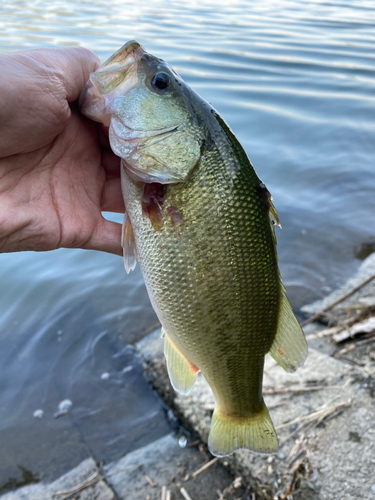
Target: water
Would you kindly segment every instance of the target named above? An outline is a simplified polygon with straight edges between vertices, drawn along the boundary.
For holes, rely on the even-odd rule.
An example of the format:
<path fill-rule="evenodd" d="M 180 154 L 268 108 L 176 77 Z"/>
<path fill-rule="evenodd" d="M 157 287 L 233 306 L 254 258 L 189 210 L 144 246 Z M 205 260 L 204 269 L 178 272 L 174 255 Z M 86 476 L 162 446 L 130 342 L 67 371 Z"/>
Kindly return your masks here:
<path fill-rule="evenodd" d="M 359 258 L 374 247 L 375 179 L 374 167 L 375 6 L 370 0 L 332 1 L 259 0 L 226 2 L 203 0 L 184 3 L 173 1 L 124 2 L 120 1 L 14 1 L 0 8 L 0 49 L 4 51 L 81 44 L 95 51 L 103 60 L 129 39 L 135 38 L 151 52 L 165 59 L 224 116 L 246 149 L 258 173 L 274 196 L 283 229 L 277 232 L 280 267 L 290 297 L 296 309 L 343 283 L 359 267 Z M 22 467 L 42 476 L 55 475 L 91 453 L 107 461 L 168 431 L 162 406 L 144 381 L 141 367 L 130 345 L 157 324 L 138 270 L 126 277 L 119 257 L 86 251 L 61 250 L 52 253 L 7 255 L 0 256 L 0 487 L 12 476 L 22 481 Z M 53 419 L 60 401 L 70 399 L 73 407 L 64 417 Z M 42 418 L 32 417 L 36 410 L 44 410 Z"/>

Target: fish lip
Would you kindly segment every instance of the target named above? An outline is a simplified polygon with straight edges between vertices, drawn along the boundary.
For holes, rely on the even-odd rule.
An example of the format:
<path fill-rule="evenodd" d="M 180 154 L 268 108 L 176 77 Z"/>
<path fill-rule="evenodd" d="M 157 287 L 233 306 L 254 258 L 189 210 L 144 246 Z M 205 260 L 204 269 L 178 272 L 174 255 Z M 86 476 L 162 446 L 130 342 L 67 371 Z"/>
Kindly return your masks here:
<path fill-rule="evenodd" d="M 131 70 L 134 65 L 136 69 L 139 62 L 146 53 L 144 47 L 134 40 L 130 40 L 98 68 L 95 72 L 91 73 L 89 78 L 79 98 L 79 108 L 83 115 L 95 121 L 101 122 L 109 128 L 111 111 L 111 101 L 117 97 L 123 97 L 135 84 L 134 74 L 130 80 L 129 87 L 127 90 L 120 86 L 120 92 L 124 95 L 116 96 L 116 88 L 107 87 L 108 83 L 108 76 L 114 72 L 118 74 L 125 73 Z"/>
<path fill-rule="evenodd" d="M 126 129 L 126 131 L 130 133 L 127 135 L 117 133 L 116 128 L 116 122 L 112 119 L 110 129 L 118 139 L 123 142 L 130 142 L 139 141 L 143 139 L 161 137 L 168 134 L 172 133 L 178 130 L 180 123 L 163 129 L 159 129 L 143 130 L 133 129 L 125 124 L 123 121 L 120 121 L 121 127 Z"/>

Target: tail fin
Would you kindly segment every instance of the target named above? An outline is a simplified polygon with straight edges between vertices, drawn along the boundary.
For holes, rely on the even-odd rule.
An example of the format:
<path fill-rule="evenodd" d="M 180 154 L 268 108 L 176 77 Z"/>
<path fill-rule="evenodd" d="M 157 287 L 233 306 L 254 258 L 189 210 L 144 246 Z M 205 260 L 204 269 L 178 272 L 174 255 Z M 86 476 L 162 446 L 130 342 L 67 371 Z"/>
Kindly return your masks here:
<path fill-rule="evenodd" d="M 226 456 L 241 448 L 246 448 L 255 451 L 269 453 L 277 451 L 278 447 L 278 439 L 266 405 L 263 403 L 262 409 L 257 413 L 245 418 L 229 416 L 222 412 L 219 408 L 215 408 L 212 419 L 208 445 L 210 452 L 216 456 Z"/>

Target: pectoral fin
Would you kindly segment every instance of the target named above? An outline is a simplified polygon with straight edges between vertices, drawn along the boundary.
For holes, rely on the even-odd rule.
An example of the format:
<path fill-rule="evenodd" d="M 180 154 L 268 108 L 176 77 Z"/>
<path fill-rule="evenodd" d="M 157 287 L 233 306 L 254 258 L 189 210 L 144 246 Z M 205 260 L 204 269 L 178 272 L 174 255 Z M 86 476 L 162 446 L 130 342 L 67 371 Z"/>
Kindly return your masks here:
<path fill-rule="evenodd" d="M 308 350 L 303 331 L 294 314 L 290 303 L 283 288 L 279 314 L 278 330 L 274 341 L 269 352 L 276 362 L 283 367 L 286 372 L 294 372 L 306 359 Z"/>
<path fill-rule="evenodd" d="M 137 262 L 137 253 L 135 240 L 134 233 L 131 221 L 127 213 L 125 213 L 122 228 L 122 235 L 121 244 L 123 248 L 124 265 L 127 273 L 135 269 Z"/>
<path fill-rule="evenodd" d="M 162 336 L 164 336 L 164 352 L 166 359 L 168 372 L 173 388 L 178 392 L 185 395 L 189 393 L 194 384 L 200 370 L 195 365 L 189 362 L 186 358 L 171 340 L 164 330 L 162 330 Z"/>

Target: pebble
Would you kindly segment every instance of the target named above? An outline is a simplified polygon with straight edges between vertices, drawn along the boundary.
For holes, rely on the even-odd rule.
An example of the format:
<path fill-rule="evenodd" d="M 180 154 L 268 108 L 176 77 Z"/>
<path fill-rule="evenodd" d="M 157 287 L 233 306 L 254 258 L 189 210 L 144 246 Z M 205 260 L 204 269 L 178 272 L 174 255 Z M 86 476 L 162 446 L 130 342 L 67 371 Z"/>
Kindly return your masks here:
<path fill-rule="evenodd" d="M 185 448 L 187 444 L 187 438 L 185 436 L 181 436 L 178 441 L 179 445 L 181 448 Z"/>
<path fill-rule="evenodd" d="M 58 418 L 64 415 L 69 412 L 73 405 L 72 401 L 68 399 L 65 399 L 59 403 L 58 410 L 59 411 L 54 414 L 54 418 Z"/>

